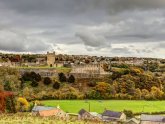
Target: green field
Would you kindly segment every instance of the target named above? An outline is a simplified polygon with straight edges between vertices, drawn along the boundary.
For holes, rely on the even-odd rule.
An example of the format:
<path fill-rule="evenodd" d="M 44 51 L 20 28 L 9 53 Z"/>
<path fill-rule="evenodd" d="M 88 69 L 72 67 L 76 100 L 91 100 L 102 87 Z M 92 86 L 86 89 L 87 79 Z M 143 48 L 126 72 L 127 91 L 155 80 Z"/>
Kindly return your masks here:
<path fill-rule="evenodd" d="M 119 111 L 123 111 L 124 109 L 128 110 L 132 110 L 134 113 L 139 112 L 156 112 L 165 111 L 165 101 L 146 101 L 138 100 L 140 101 L 132 100 L 97 100 L 99 101 L 94 100 L 90 100 L 87 102 L 84 100 L 45 100 L 47 101 L 42 101 L 43 104 L 49 106 L 55 106 L 59 105 L 64 111 L 72 113 L 76 113 L 82 108 L 89 110 L 89 102 L 90 104 L 90 111 L 95 112 L 101 113 L 103 112 L 105 108 L 110 110 Z"/>

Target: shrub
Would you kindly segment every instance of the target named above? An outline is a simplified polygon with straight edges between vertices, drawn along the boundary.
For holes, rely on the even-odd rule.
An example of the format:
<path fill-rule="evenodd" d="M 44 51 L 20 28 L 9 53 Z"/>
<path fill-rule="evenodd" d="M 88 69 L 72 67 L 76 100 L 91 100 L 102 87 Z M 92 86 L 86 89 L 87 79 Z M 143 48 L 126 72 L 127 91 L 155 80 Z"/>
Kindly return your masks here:
<path fill-rule="evenodd" d="M 70 75 L 68 79 L 69 84 L 70 83 L 74 83 L 75 81 L 75 77 L 72 75 Z"/>
<path fill-rule="evenodd" d="M 53 85 L 54 90 L 55 89 L 59 89 L 60 87 L 60 83 L 59 82 L 55 82 Z"/>
<path fill-rule="evenodd" d="M 20 96 L 17 100 L 17 110 L 19 111 L 23 111 L 21 112 L 25 111 L 28 111 L 29 107 L 29 103 L 28 102 L 25 98 L 21 97 Z"/>
<path fill-rule="evenodd" d="M 96 82 L 95 81 L 91 81 L 86 84 L 90 87 L 95 87 L 96 86 Z"/>
<path fill-rule="evenodd" d="M 38 82 L 41 81 L 41 77 L 40 74 L 36 74 L 35 72 L 26 72 L 22 75 L 22 79 L 25 81 L 33 81 L 34 80 Z"/>
<path fill-rule="evenodd" d="M 45 77 L 44 80 L 44 84 L 47 85 L 51 84 L 52 82 L 52 81 L 49 77 Z"/>
<path fill-rule="evenodd" d="M 38 86 L 38 82 L 34 80 L 31 82 L 31 86 L 33 87 L 37 87 Z"/>
<path fill-rule="evenodd" d="M 124 112 L 126 116 L 132 118 L 134 115 L 132 111 L 130 110 L 125 110 L 122 112 Z"/>
<path fill-rule="evenodd" d="M 66 82 L 67 80 L 67 79 L 64 73 L 59 73 L 59 81 L 62 82 Z"/>

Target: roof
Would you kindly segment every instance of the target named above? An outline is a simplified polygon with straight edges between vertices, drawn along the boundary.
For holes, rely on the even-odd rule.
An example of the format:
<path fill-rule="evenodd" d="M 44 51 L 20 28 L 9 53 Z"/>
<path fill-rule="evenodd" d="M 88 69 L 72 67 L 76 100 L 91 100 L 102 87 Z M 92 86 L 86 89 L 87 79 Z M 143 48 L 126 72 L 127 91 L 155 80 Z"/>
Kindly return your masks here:
<path fill-rule="evenodd" d="M 134 118 L 131 118 L 131 119 L 127 121 L 127 123 L 131 122 L 131 121 L 137 124 L 141 123 L 140 122 L 140 121 Z"/>
<path fill-rule="evenodd" d="M 159 122 L 165 122 L 165 116 L 157 115 L 148 115 L 142 114 L 141 117 L 141 121 L 146 121 Z"/>
<path fill-rule="evenodd" d="M 105 110 L 102 114 L 102 116 L 106 116 L 116 118 L 121 118 L 119 117 L 123 114 L 120 112 L 116 112 L 108 110 Z"/>
<path fill-rule="evenodd" d="M 86 110 L 82 109 L 77 113 L 80 115 L 82 115 L 87 112 Z"/>
<path fill-rule="evenodd" d="M 36 112 L 41 111 L 48 110 L 57 109 L 55 107 L 51 107 L 43 106 L 34 106 L 32 110 L 32 112 Z"/>
<path fill-rule="evenodd" d="M 101 115 L 96 112 L 90 112 L 90 113 L 92 116 L 101 118 Z"/>
<path fill-rule="evenodd" d="M 52 110 L 47 110 L 39 111 L 39 115 L 42 116 L 46 117 L 47 116 L 51 116 L 56 115 L 59 111 L 60 113 L 60 109 L 50 109 Z"/>

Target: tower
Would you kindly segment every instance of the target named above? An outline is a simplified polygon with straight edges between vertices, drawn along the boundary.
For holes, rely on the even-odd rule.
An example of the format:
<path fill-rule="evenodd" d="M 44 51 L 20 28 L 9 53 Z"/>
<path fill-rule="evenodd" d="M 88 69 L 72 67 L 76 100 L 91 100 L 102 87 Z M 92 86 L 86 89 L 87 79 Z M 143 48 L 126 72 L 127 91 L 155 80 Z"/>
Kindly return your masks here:
<path fill-rule="evenodd" d="M 51 67 L 54 66 L 55 62 L 55 52 L 51 53 L 47 52 L 47 65 Z"/>

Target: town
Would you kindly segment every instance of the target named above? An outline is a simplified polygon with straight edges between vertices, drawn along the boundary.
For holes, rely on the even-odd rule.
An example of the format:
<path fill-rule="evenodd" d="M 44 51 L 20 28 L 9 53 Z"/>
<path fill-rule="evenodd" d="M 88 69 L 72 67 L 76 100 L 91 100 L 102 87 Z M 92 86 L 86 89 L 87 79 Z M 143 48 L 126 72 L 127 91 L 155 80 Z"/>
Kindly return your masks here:
<path fill-rule="evenodd" d="M 39 117 L 55 117 L 67 121 L 74 118 L 75 121 L 80 121 L 85 120 L 94 123 L 122 123 L 131 124 L 164 123 L 165 117 L 160 114 L 165 114 L 165 110 L 153 111 L 151 113 L 143 110 L 145 105 L 141 106 L 142 111 L 137 114 L 133 110 L 123 106 L 123 110 L 117 111 L 112 110 L 108 107 L 102 105 L 102 112 L 95 111 L 91 111 L 92 103 L 90 100 L 95 100 L 100 99 L 100 102 L 104 102 L 105 99 L 136 100 L 153 100 L 164 99 L 164 94 L 163 90 L 165 78 L 165 59 L 147 58 L 123 57 L 106 57 L 69 55 L 57 54 L 54 52 L 48 52 L 45 54 L 0 54 L 0 63 L 2 82 L 1 94 L 7 94 L 5 95 L 0 95 L 4 102 L 6 98 L 11 98 L 9 105 L 9 110 L 5 106 L 5 102 L 1 104 L 1 112 L 8 111 L 13 112 L 17 111 L 22 112 L 27 112 L 31 111 L 32 115 L 30 116 Z M 83 103 L 83 99 L 88 102 L 87 107 L 79 109 L 81 110 L 76 109 L 77 112 L 63 110 L 60 106 L 57 101 L 66 99 L 69 100 L 82 99 L 81 104 Z M 42 103 L 42 100 L 57 100 L 52 106 Z M 135 77 L 142 81 L 143 77 L 145 77 L 145 82 L 140 85 L 133 79 Z M 16 108 L 12 102 L 14 97 L 18 97 Z M 146 73 L 151 75 L 152 79 L 147 79 Z M 126 82 L 126 88 L 122 83 L 124 80 L 131 80 Z M 9 82 L 3 86 L 3 81 Z M 10 82 L 16 83 L 13 87 Z M 41 102 L 37 101 L 35 100 L 41 100 Z M 15 77 L 12 76 L 14 73 Z M 140 74 L 142 77 L 139 78 Z M 52 84 L 53 90 L 51 87 Z"/>
<path fill-rule="evenodd" d="M 0 124 L 165 124 L 165 0 L 0 0 Z"/>

